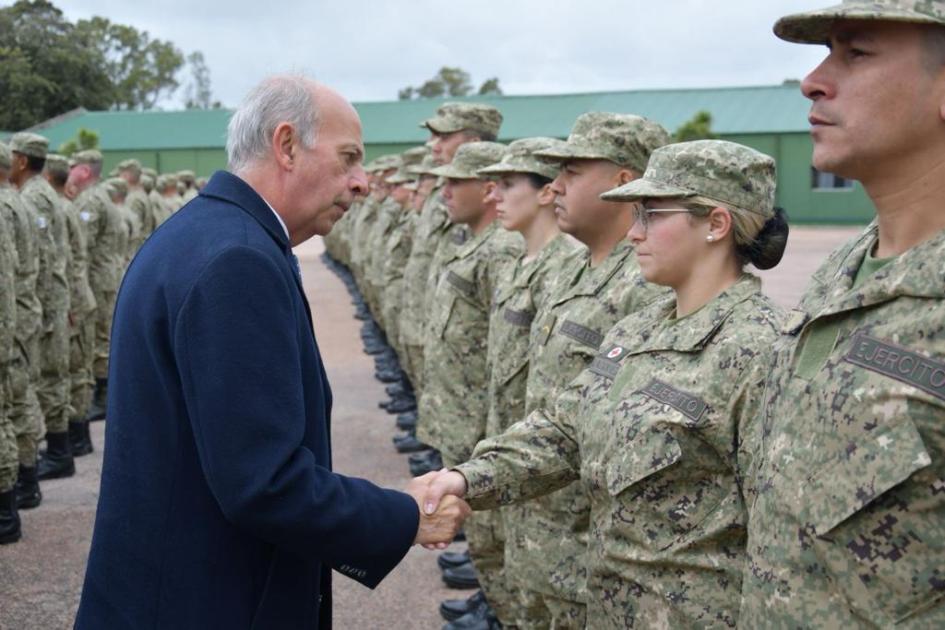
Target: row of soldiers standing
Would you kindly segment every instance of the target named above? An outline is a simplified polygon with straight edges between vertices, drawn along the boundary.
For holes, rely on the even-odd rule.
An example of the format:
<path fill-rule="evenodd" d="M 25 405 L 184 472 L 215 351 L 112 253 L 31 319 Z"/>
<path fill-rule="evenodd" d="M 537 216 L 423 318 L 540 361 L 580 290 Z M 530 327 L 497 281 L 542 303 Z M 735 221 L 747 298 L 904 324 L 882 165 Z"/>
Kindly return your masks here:
<path fill-rule="evenodd" d="M 125 268 L 148 235 L 197 192 L 193 173 L 159 175 L 133 159 L 120 163 L 109 179 L 101 178 L 103 155 L 97 150 L 80 151 L 70 158 L 48 152 L 48 140 L 38 134 L 23 132 L 13 135 L 8 144 L 0 143 L 0 349 L 5 356 L 0 357 L 0 544 L 18 541 L 22 534 L 18 510 L 36 508 L 42 501 L 39 481 L 72 476 L 75 472 L 74 458 L 93 452 L 88 422 L 104 419 L 107 395 L 109 338 L 116 294 Z"/>
<path fill-rule="evenodd" d="M 325 239 L 328 256 L 350 268 L 363 301 L 357 316 L 367 322 L 362 333 L 367 349 L 378 361 L 377 378 L 390 383 L 391 402 L 382 403 L 407 433 L 394 440 L 399 452 L 411 452 L 410 469 L 415 476 L 467 461 L 482 438 L 498 434 L 536 409 L 551 405 L 559 392 L 586 366 L 600 341 L 594 331 L 605 330 L 661 293 L 641 279 L 631 245 L 625 238 L 633 213 L 608 210 L 593 215 L 601 193 L 623 182 L 620 173 L 643 173 L 651 151 L 669 142 L 669 134 L 657 124 L 632 114 L 590 113 L 579 117 L 567 142 L 549 138 L 529 138 L 505 146 L 495 142 L 503 116 L 494 108 L 482 104 L 447 103 L 423 124 L 432 134 L 429 144 L 368 164 L 372 195 L 348 212 Z M 583 627 L 586 613 L 579 581 L 558 585 L 550 579 L 558 562 L 581 558 L 588 506 L 577 484 L 547 497 L 512 509 L 474 514 L 465 525 L 470 552 L 442 554 L 439 561 L 445 583 L 456 588 L 482 586 L 469 600 L 449 600 L 440 606 L 450 629 L 473 627 Z M 568 204 L 575 204 L 570 220 L 553 200 L 564 191 L 546 192 L 543 204 L 528 220 L 505 215 L 496 221 L 494 191 L 503 175 L 523 175 L 535 192 L 548 187 L 568 161 L 585 163 L 599 171 L 596 188 L 568 191 Z M 544 326 L 544 343 L 533 342 Z"/>

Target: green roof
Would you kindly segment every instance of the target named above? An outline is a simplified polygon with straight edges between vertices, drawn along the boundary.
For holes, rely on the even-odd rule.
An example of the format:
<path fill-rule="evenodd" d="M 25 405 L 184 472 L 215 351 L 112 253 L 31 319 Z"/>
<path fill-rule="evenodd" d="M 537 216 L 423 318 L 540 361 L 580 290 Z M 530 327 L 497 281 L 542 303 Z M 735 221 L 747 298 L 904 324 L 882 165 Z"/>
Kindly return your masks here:
<path fill-rule="evenodd" d="M 354 103 L 362 118 L 365 144 L 421 143 L 427 139 L 427 132 L 417 124 L 431 116 L 441 103 L 452 100 L 485 102 L 498 107 L 505 117 L 499 139 L 508 140 L 539 135 L 565 137 L 577 116 L 587 111 L 606 111 L 637 114 L 656 120 L 672 132 L 702 109 L 713 114 L 713 132 L 726 135 L 785 133 L 807 133 L 809 102 L 802 95 L 796 82 L 787 85 L 700 89 L 650 90 L 551 95 L 478 97 Z M 104 151 L 221 148 L 225 145 L 225 130 L 232 110 L 205 110 L 133 112 L 123 111 L 93 112 L 78 110 L 38 126 L 34 130 L 49 137 L 51 146 L 56 147 L 75 136 L 80 126 L 95 131 L 100 135 L 100 146 Z"/>

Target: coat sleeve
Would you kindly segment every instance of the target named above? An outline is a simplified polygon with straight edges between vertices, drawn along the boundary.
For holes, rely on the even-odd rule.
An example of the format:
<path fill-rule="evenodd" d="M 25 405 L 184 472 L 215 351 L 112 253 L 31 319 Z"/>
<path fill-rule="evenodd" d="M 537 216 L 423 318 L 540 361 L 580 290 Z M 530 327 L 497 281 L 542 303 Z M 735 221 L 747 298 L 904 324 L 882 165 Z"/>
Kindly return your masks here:
<path fill-rule="evenodd" d="M 209 487 L 226 518 L 237 527 L 279 548 L 316 559 L 373 588 L 404 556 L 416 537 L 419 515 L 417 503 L 405 493 L 380 488 L 366 481 L 345 477 L 317 464 L 315 454 L 303 444 L 308 425 L 303 393 L 302 345 L 312 340 L 298 335 L 301 327 L 291 292 L 298 290 L 274 261 L 263 253 L 245 246 L 226 250 L 208 264 L 184 299 L 175 327 L 174 350 L 200 463 Z"/>

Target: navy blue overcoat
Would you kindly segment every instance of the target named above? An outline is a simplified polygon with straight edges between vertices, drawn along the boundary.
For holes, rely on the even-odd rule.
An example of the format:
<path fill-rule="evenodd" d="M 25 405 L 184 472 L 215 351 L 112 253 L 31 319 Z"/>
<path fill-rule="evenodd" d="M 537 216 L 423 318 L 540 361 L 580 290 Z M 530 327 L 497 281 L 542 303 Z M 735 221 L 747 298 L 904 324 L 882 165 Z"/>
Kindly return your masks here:
<path fill-rule="evenodd" d="M 230 173 L 216 172 L 202 193 L 155 232 L 142 247 L 125 276 L 117 301 L 112 337 L 104 463 L 93 538 L 76 626 L 81 629 L 330 628 L 330 572 L 332 568 L 370 587 L 376 586 L 407 552 L 417 532 L 419 512 L 411 496 L 331 472 L 330 431 L 331 393 L 312 328 L 311 315 L 286 235 L 268 205 L 248 184 Z"/>

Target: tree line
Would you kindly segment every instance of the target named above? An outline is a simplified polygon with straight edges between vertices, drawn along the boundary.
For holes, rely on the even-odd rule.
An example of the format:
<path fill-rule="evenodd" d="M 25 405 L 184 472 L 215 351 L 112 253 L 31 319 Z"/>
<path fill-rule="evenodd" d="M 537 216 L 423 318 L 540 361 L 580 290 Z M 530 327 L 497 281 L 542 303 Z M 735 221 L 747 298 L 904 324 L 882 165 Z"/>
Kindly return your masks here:
<path fill-rule="evenodd" d="M 14 4 L 0 9 L 0 113 L 0 129 L 15 130 L 26 128 L 79 107 L 94 110 L 151 110 L 181 87 L 180 75 L 186 66 L 192 77 L 186 86 L 186 107 L 191 108 L 209 108 L 222 106 L 212 95 L 209 72 L 202 53 L 197 50 L 187 55 L 171 42 L 150 37 L 148 32 L 98 16 L 71 23 L 56 6 L 47 0 L 19 0 Z"/>

